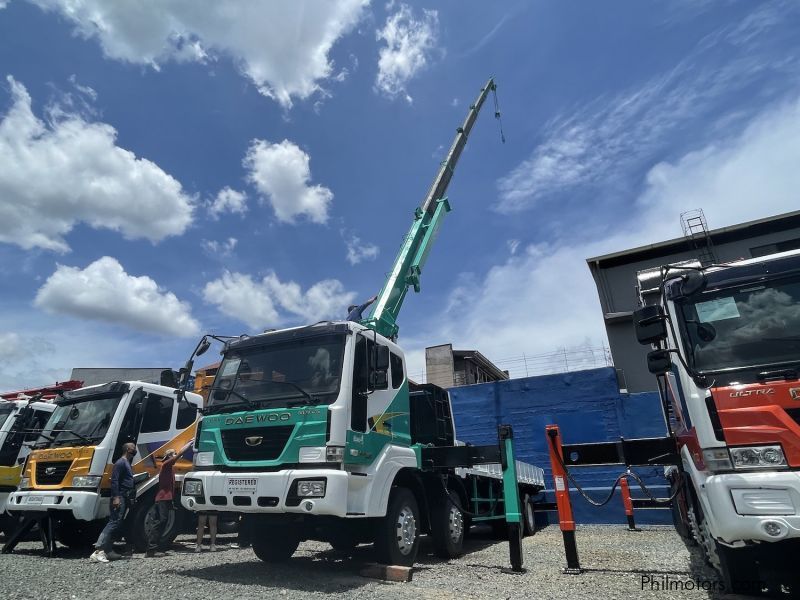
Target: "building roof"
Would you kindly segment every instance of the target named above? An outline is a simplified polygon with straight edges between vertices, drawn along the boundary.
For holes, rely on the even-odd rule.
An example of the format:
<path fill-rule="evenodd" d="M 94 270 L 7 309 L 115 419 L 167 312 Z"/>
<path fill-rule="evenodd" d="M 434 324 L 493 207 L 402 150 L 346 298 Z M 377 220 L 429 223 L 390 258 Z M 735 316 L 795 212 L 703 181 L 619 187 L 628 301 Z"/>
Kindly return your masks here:
<path fill-rule="evenodd" d="M 710 230 L 709 234 L 713 243 L 718 244 L 726 243 L 791 229 L 800 228 L 800 210 L 798 210 L 721 228 Z M 681 237 L 586 259 L 588 263 L 597 263 L 598 267 L 607 268 L 646 260 L 663 256 L 688 251 L 686 237 Z"/>
<path fill-rule="evenodd" d="M 473 361 L 479 365 L 482 368 L 489 372 L 498 379 L 509 379 L 509 375 L 504 371 L 500 369 L 492 362 L 478 351 L 476 350 L 452 350 L 454 358 L 468 359 Z"/>

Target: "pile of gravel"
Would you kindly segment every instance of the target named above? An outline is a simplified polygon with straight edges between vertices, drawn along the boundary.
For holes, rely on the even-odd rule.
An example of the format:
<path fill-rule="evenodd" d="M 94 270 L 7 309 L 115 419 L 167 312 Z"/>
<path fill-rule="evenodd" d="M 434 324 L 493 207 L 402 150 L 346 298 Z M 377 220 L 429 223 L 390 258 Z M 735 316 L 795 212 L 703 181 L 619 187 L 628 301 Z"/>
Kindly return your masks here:
<path fill-rule="evenodd" d="M 106 564 L 91 563 L 86 552 L 80 553 L 61 548 L 56 558 L 43 557 L 38 543 L 22 543 L 12 555 L 0 555 L 0 599 L 35 598 L 168 600 L 176 597 L 197 600 L 224 598 L 311 598 L 342 594 L 349 598 L 407 598 L 412 600 L 458 598 L 625 598 L 708 598 L 710 594 L 703 589 L 718 585 L 712 572 L 690 554 L 672 528 L 650 527 L 640 532 L 628 532 L 623 526 L 581 526 L 576 533 L 581 563 L 586 570 L 582 575 L 565 575 L 560 572 L 565 563 L 561 532 L 553 525 L 524 540 L 525 574 L 508 573 L 508 544 L 494 540 L 487 531 L 475 530 L 467 543 L 467 553 L 457 560 L 443 561 L 435 557 L 427 540 L 423 540 L 422 552 L 410 583 L 391 583 L 363 578 L 358 574 L 362 565 L 373 560 L 370 546 L 361 546 L 351 558 L 334 552 L 327 543 L 304 542 L 290 562 L 270 566 L 257 559 L 251 550 L 230 547 L 235 538 L 221 536 L 219 551 L 195 553 L 191 536 L 181 536 L 167 555 L 147 560 L 140 555 Z"/>

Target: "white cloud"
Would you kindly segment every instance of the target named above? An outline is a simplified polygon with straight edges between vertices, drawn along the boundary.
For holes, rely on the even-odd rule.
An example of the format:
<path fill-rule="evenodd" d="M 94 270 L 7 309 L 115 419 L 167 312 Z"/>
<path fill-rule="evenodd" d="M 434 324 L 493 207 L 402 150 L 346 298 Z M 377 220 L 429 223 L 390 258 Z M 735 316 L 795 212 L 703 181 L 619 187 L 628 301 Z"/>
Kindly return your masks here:
<path fill-rule="evenodd" d="M 227 186 L 219 191 L 216 197 L 209 205 L 208 210 L 212 218 L 218 219 L 221 214 L 227 212 L 243 215 L 247 210 L 247 194 L 234 190 Z"/>
<path fill-rule="evenodd" d="M 226 272 L 220 278 L 206 284 L 203 294 L 206 301 L 217 306 L 222 313 L 246 324 L 254 330 L 269 327 L 277 327 L 299 319 L 307 323 L 311 323 L 330 318 L 342 318 L 348 305 L 353 303 L 355 293 L 345 291 L 343 285 L 337 280 L 324 280 L 316 283 L 304 292 L 299 284 L 292 281 L 282 283 L 274 272 L 269 273 L 259 281 L 254 281 L 250 275 Z"/>
<path fill-rule="evenodd" d="M 0 123 L 0 242 L 14 243 L 27 250 L 36 247 L 63 252 L 70 250 L 64 237 L 79 221 L 96 228 L 107 228 L 121 232 L 127 238 L 145 238 L 155 243 L 168 236 L 182 234 L 192 221 L 192 199 L 182 191 L 181 184 L 154 163 L 116 145 L 116 131 L 108 124 L 86 122 L 82 117 L 57 110 L 50 114 L 58 118 L 46 124 L 32 113 L 31 99 L 25 87 L 9 76 L 13 104 Z"/>
<path fill-rule="evenodd" d="M 231 256 L 238 242 L 236 238 L 230 238 L 221 242 L 213 240 L 202 240 L 201 245 L 202 248 L 207 255 L 217 258 L 226 258 Z"/>
<path fill-rule="evenodd" d="M 577 348 L 602 345 L 606 339 L 597 291 L 585 261 L 591 257 L 682 236 L 679 213 L 702 206 L 712 229 L 798 209 L 796 192 L 800 186 L 800 100 L 768 108 L 735 138 L 726 137 L 671 162 L 655 165 L 646 176 L 646 187 L 631 211 L 597 229 L 598 210 L 589 211 L 571 224 L 571 230 L 549 244 L 521 244 L 513 255 L 481 276 L 463 273 L 451 291 L 446 308 L 417 326 L 418 332 L 405 329 L 410 338 L 403 342 L 416 362 L 409 364 L 410 372 L 422 373 L 423 347 L 438 340 L 461 348 L 475 348 L 495 359 L 546 354 L 560 347 Z M 517 363 L 516 376 L 524 375 L 521 363 Z M 574 230 L 588 233 L 575 238 Z"/>
<path fill-rule="evenodd" d="M 502 213 L 528 209 L 539 201 L 582 187 L 609 193 L 631 193 L 626 187 L 629 181 L 637 182 L 641 172 L 667 152 L 686 151 L 685 139 L 696 144 L 702 135 L 711 140 L 721 130 L 734 131 L 771 101 L 793 91 L 800 80 L 800 49 L 775 29 L 787 12 L 796 10 L 790 3 L 755 4 L 752 13 L 740 21 L 722 27 L 705 37 L 671 69 L 612 97 L 603 96 L 586 105 L 568 108 L 545 125 L 543 134 L 529 157 L 498 182 L 500 197 L 497 207 Z M 742 98 L 754 100 L 731 108 L 730 102 L 737 92 L 744 92 Z M 748 90 L 759 89 L 757 99 Z"/>
<path fill-rule="evenodd" d="M 182 302 L 172 293 L 161 289 L 151 277 L 129 275 L 115 258 L 104 256 L 83 269 L 60 265 L 37 292 L 34 305 L 50 313 L 71 315 L 83 319 L 96 320 L 126 326 L 139 331 L 159 333 L 163 335 L 190 336 L 196 335 L 200 331 L 199 323 L 191 316 L 189 303 Z"/>
<path fill-rule="evenodd" d="M 401 4 L 396 12 L 388 17 L 383 29 L 376 32 L 377 39 L 387 44 L 379 50 L 378 74 L 376 80 L 376 89 L 390 98 L 394 98 L 402 95 L 409 103 L 413 100 L 406 90 L 407 83 L 411 79 L 428 64 L 429 55 L 436 47 L 439 23 L 437 10 L 423 9 L 421 18 L 416 18 L 407 4 Z"/>
<path fill-rule="evenodd" d="M 154 68 L 169 61 L 209 63 L 223 57 L 230 57 L 244 76 L 249 78 L 261 93 L 276 100 L 285 107 L 290 107 L 294 98 L 304 99 L 320 90 L 320 83 L 330 77 L 334 70 L 328 55 L 336 41 L 351 31 L 359 21 L 369 0 L 346 0 L 326 1 L 294 0 L 290 2 L 240 2 L 234 6 L 214 0 L 172 0 L 168 2 L 110 2 L 106 0 L 31 0 L 43 9 L 58 12 L 74 25 L 76 33 L 86 38 L 97 38 L 106 57 L 130 63 L 150 65 Z"/>
<path fill-rule="evenodd" d="M 379 254 L 379 247 L 374 244 L 363 242 L 358 236 L 352 235 L 344 239 L 347 247 L 347 253 L 346 258 L 349 263 L 354 266 L 366 260 L 375 260 Z"/>
<path fill-rule="evenodd" d="M 327 188 L 320 185 L 311 185 L 310 157 L 296 145 L 285 139 L 279 143 L 273 143 L 263 140 L 255 139 L 251 143 L 243 163 L 248 172 L 248 179 L 271 205 L 279 221 L 293 223 L 298 216 L 305 215 L 313 222 L 321 224 L 327 222 L 329 206 L 333 198 L 333 193 Z"/>

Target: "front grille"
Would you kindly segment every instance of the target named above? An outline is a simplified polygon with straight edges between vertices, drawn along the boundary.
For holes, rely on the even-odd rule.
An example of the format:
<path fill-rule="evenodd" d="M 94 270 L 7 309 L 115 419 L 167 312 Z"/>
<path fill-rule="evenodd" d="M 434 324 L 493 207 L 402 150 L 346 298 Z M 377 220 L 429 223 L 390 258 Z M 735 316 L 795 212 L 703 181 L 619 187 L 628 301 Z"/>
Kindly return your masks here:
<path fill-rule="evenodd" d="M 73 461 L 56 461 L 54 462 L 37 462 L 36 469 L 36 485 L 57 485 L 61 483 L 69 470 Z"/>
<path fill-rule="evenodd" d="M 294 428 L 290 425 L 224 430 L 221 433 L 224 451 L 229 460 L 236 461 L 252 461 L 275 460 L 280 456 Z"/>

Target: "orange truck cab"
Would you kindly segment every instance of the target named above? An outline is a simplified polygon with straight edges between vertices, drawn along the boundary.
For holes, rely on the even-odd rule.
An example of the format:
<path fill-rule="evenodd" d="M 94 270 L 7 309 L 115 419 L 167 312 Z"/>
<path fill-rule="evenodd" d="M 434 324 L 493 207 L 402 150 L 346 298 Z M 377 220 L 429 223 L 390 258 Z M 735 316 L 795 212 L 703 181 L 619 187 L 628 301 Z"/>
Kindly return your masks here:
<path fill-rule="evenodd" d="M 139 552 L 146 548 L 148 529 L 153 512 L 160 465 L 167 449 L 179 450 L 194 439 L 202 396 L 187 391 L 181 399 L 176 389 L 144 382 L 128 381 L 86 387 L 61 394 L 55 401 L 55 409 L 29 455 L 17 490 L 11 493 L 7 503 L 8 511 L 15 517 L 51 516 L 56 524 L 56 537 L 62 544 L 72 547 L 89 546 L 94 542 L 110 512 L 112 466 L 121 455 L 124 443 L 134 442 L 139 450 L 132 463 L 136 486 L 136 502 L 126 518 L 130 541 Z M 170 543 L 178 533 L 185 513 L 178 502 L 162 538 L 162 544 Z M 191 469 L 191 453 L 175 463 L 177 499 L 183 474 Z"/>
<path fill-rule="evenodd" d="M 687 541 L 699 543 L 708 561 L 720 572 L 728 589 L 748 593 L 791 588 L 792 597 L 800 595 L 800 579 L 795 558 L 800 550 L 800 251 L 792 251 L 719 265 L 703 266 L 696 262 L 670 265 L 639 273 L 640 307 L 633 316 L 639 341 L 654 348 L 648 355 L 648 367 L 657 377 L 671 432 L 681 452 L 681 465 L 668 471 L 676 498 L 673 514 L 677 530 Z"/>

